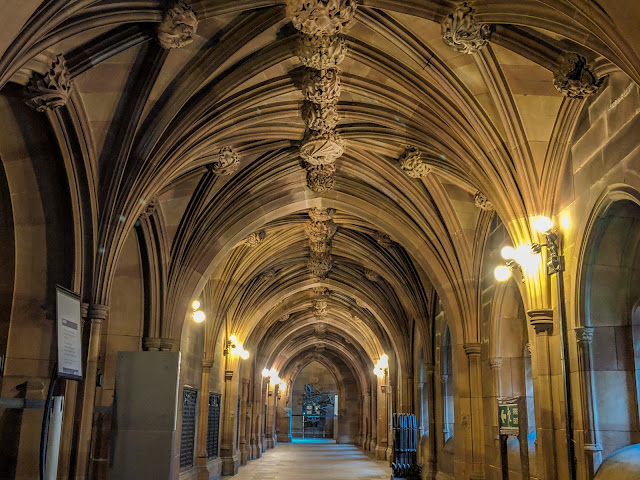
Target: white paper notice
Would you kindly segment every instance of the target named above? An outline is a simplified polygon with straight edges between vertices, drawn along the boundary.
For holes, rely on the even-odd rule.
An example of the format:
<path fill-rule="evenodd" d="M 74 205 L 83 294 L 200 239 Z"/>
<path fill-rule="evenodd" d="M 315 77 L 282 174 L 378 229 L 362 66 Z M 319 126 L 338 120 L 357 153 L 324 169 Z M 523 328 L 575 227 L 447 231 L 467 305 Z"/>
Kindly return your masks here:
<path fill-rule="evenodd" d="M 80 302 L 79 297 L 59 288 L 57 290 L 57 329 L 58 351 L 58 375 L 62 377 L 82 379 L 82 351 Z"/>

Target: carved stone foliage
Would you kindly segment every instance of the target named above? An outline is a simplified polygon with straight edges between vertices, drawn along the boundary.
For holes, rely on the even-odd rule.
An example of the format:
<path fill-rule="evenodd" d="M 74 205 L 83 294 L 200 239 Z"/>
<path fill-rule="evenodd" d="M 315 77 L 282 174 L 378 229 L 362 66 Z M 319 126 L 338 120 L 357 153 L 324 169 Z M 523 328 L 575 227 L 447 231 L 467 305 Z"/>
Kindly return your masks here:
<path fill-rule="evenodd" d="M 321 279 L 325 279 L 333 266 L 333 262 L 331 256 L 331 240 L 336 232 L 336 227 L 333 221 L 334 209 L 318 208 L 312 208 L 309 212 L 310 219 L 306 226 L 306 232 L 309 237 L 310 253 L 310 258 L 308 262 L 308 267 L 312 274 Z"/>
<path fill-rule="evenodd" d="M 322 165 L 334 163 L 344 152 L 343 142 L 337 133 L 332 131 L 322 132 L 311 130 L 307 131 L 300 147 L 300 156 L 308 163 L 312 165 Z"/>
<path fill-rule="evenodd" d="M 290 314 L 288 313 L 284 313 L 286 314 L 282 314 L 277 320 L 280 322 L 284 322 L 286 321 L 290 318 Z"/>
<path fill-rule="evenodd" d="M 323 70 L 305 69 L 302 78 L 302 92 L 306 100 L 316 104 L 324 105 L 329 104 L 333 104 L 337 101 L 341 91 L 340 80 L 338 72 L 336 69 Z"/>
<path fill-rule="evenodd" d="M 218 154 L 217 160 L 210 164 L 209 166 L 212 172 L 218 175 L 224 176 L 231 175 L 237 171 L 239 164 L 239 156 L 231 147 L 227 146 L 221 148 Z"/>
<path fill-rule="evenodd" d="M 187 3 L 182 0 L 178 0 L 173 2 L 165 12 L 163 19 L 156 27 L 158 41 L 164 49 L 180 48 L 193 42 L 193 37 L 196 31 L 198 23 L 195 12 Z"/>
<path fill-rule="evenodd" d="M 312 254 L 308 262 L 308 267 L 312 274 L 320 279 L 325 279 L 333 266 L 333 261 L 331 255 L 318 254 Z"/>
<path fill-rule="evenodd" d="M 603 78 L 597 79 L 593 72 L 588 68 L 586 58 L 576 53 L 568 53 L 562 60 L 557 70 L 554 74 L 554 87 L 565 96 L 572 98 L 581 99 L 596 92 L 603 82 Z"/>
<path fill-rule="evenodd" d="M 493 205 L 482 192 L 478 191 L 474 196 L 474 200 L 475 206 L 483 210 L 487 211 L 491 211 L 495 210 Z"/>
<path fill-rule="evenodd" d="M 332 189 L 335 183 L 334 175 L 336 170 L 335 164 L 318 165 L 306 164 L 307 174 L 307 186 L 313 191 L 317 193 L 322 193 Z"/>
<path fill-rule="evenodd" d="M 327 36 L 311 36 L 302 34 L 298 36 L 295 46 L 294 54 L 299 58 L 303 65 L 314 69 L 321 70 L 329 69 L 337 67 L 344 59 L 347 52 L 347 48 L 346 43 L 343 37 L 339 35 Z"/>
<path fill-rule="evenodd" d="M 57 109 L 67 104 L 71 92 L 72 84 L 69 76 L 64 57 L 61 55 L 57 55 L 56 59 L 47 73 L 43 75 L 38 74 L 34 74 L 26 87 L 26 97 L 25 101 L 28 106 L 40 112 Z"/>
<path fill-rule="evenodd" d="M 243 239 L 241 243 L 246 246 L 251 247 L 255 247 L 264 241 L 266 237 L 266 233 L 263 229 L 262 231 L 255 232 Z"/>
<path fill-rule="evenodd" d="M 268 281 L 274 279 L 276 275 L 276 273 L 275 269 L 271 268 L 266 270 L 259 275 L 259 280 L 262 281 Z"/>
<path fill-rule="evenodd" d="M 323 133 L 331 131 L 335 128 L 339 118 L 335 103 L 329 103 L 321 104 L 305 101 L 302 106 L 301 110 L 303 119 L 309 129 Z"/>
<path fill-rule="evenodd" d="M 380 275 L 376 272 L 374 270 L 366 268 L 364 272 L 365 276 L 369 281 L 376 282 L 380 280 Z"/>
<path fill-rule="evenodd" d="M 375 231 L 375 237 L 378 244 L 384 248 L 389 248 L 393 245 L 393 241 L 392 241 L 390 236 L 389 235 L 379 231 Z"/>
<path fill-rule="evenodd" d="M 328 288 L 321 286 L 317 286 L 319 287 L 313 287 L 310 291 L 311 296 L 315 298 L 318 298 L 327 297 L 331 294 Z"/>
<path fill-rule="evenodd" d="M 140 215 L 140 219 L 143 220 L 147 219 L 153 216 L 157 211 L 159 207 L 158 203 L 154 200 L 147 202 L 147 203 L 144 210 Z"/>
<path fill-rule="evenodd" d="M 357 5 L 356 0 L 286 0 L 286 15 L 291 18 L 295 28 L 309 35 L 330 35 L 341 32 L 346 25 L 353 19 Z"/>
<path fill-rule="evenodd" d="M 421 152 L 416 146 L 409 146 L 398 160 L 400 168 L 410 177 L 415 178 L 420 178 L 425 176 L 432 171 L 429 164 L 421 158 Z"/>
<path fill-rule="evenodd" d="M 324 316 L 327 314 L 328 308 L 328 303 L 326 299 L 318 298 L 320 299 L 314 299 L 312 303 L 313 305 L 314 314 L 317 316 Z"/>
<path fill-rule="evenodd" d="M 473 15 L 473 10 L 466 2 L 446 17 L 441 26 L 441 30 L 444 43 L 459 52 L 471 54 L 477 51 L 485 45 L 490 38 L 491 34 L 491 28 L 489 24 L 477 24 Z"/>

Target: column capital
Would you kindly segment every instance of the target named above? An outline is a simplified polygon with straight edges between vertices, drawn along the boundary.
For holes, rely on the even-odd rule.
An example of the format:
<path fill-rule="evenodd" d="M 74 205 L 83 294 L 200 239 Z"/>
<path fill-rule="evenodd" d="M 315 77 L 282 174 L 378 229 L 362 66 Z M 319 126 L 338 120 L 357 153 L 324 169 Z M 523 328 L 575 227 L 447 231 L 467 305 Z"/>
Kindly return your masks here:
<path fill-rule="evenodd" d="M 489 359 L 489 361 L 490 367 L 493 369 L 497 369 L 501 367 L 502 359 L 501 357 L 493 357 Z"/>
<path fill-rule="evenodd" d="M 243 386 L 246 385 L 248 386 L 250 381 L 251 380 L 247 378 L 243 378 L 242 381 Z"/>
<path fill-rule="evenodd" d="M 476 342 L 468 342 L 463 345 L 464 350 L 467 356 L 471 358 L 471 357 L 475 357 L 480 356 L 481 352 L 481 344 Z"/>
<path fill-rule="evenodd" d="M 548 333 L 552 332 L 554 323 L 553 319 L 554 313 L 552 309 L 533 309 L 526 312 L 532 326 L 534 327 L 536 334 Z"/>
<path fill-rule="evenodd" d="M 86 319 L 88 315 L 89 303 L 83 302 L 80 305 L 80 310 L 82 319 Z"/>
<path fill-rule="evenodd" d="M 102 321 L 106 320 L 108 316 L 109 310 L 109 306 L 100 304 L 89 304 L 87 316 L 93 323 L 102 323 Z"/>
<path fill-rule="evenodd" d="M 213 368 L 214 360 L 212 359 L 203 359 L 202 364 L 202 368 L 207 370 L 211 370 L 212 366 Z"/>
<path fill-rule="evenodd" d="M 574 328 L 574 330 L 578 344 L 582 347 L 585 347 L 591 345 L 593 339 L 594 327 L 582 326 Z"/>
<path fill-rule="evenodd" d="M 225 380 L 230 381 L 233 377 L 234 370 L 225 370 Z"/>

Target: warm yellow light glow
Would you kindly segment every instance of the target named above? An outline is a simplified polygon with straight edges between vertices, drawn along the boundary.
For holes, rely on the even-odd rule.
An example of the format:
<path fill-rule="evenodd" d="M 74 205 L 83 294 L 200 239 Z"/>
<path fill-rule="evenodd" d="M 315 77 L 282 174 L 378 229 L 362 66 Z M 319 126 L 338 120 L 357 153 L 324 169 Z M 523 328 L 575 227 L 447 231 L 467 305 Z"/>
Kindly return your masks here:
<path fill-rule="evenodd" d="M 192 306 L 193 310 L 197 310 L 199 309 L 201 304 L 200 303 L 198 300 L 194 300 L 192 304 Z"/>
<path fill-rule="evenodd" d="M 509 260 L 514 259 L 516 255 L 516 251 L 513 247 L 509 246 L 506 246 L 501 249 L 501 255 L 505 260 Z"/>
<path fill-rule="evenodd" d="M 388 367 L 388 356 L 387 354 L 383 354 L 380 358 L 379 365 L 379 367 L 383 369 Z"/>
<path fill-rule="evenodd" d="M 281 381 L 280 377 L 277 375 L 273 376 L 272 375 L 270 379 L 270 383 L 273 387 L 274 386 L 280 383 Z"/>
<path fill-rule="evenodd" d="M 236 343 L 237 342 L 237 338 L 236 335 L 231 335 L 229 339 L 232 343 Z"/>
<path fill-rule="evenodd" d="M 378 367 L 375 367 L 373 370 L 374 374 L 379 377 L 383 377 L 384 375 L 384 370 Z"/>
<path fill-rule="evenodd" d="M 242 349 L 242 352 L 240 353 L 240 357 L 245 360 L 249 358 L 250 354 L 248 350 Z"/>
<path fill-rule="evenodd" d="M 286 382 L 283 380 L 279 383 L 280 391 L 284 392 L 286 390 L 287 386 Z"/>
<path fill-rule="evenodd" d="M 200 310 L 196 310 L 193 314 L 193 318 L 196 323 L 201 323 L 205 320 L 205 316 L 206 317 L 204 312 Z"/>
<path fill-rule="evenodd" d="M 274 367 L 272 367 L 269 371 L 269 376 L 276 376 L 276 377 L 278 376 L 278 372 L 276 371 Z"/>
<path fill-rule="evenodd" d="M 517 263 L 521 266 L 524 272 L 535 273 L 537 270 L 540 259 L 538 255 L 533 254 L 531 251 L 531 245 L 526 244 L 519 246 L 516 250 L 515 255 L 515 259 Z"/>
<path fill-rule="evenodd" d="M 495 278 L 499 281 L 503 281 L 507 280 L 510 276 L 511 272 L 509 268 L 503 265 L 504 266 L 499 266 L 495 268 L 494 273 Z"/>
<path fill-rule="evenodd" d="M 262 376 L 265 377 L 271 376 L 270 375 L 270 370 L 265 367 L 262 372 Z"/>
<path fill-rule="evenodd" d="M 570 224 L 570 220 L 568 215 L 565 214 L 561 216 L 560 223 L 563 229 L 563 230 L 567 231 L 569 228 Z"/>
<path fill-rule="evenodd" d="M 545 233 L 549 231 L 553 226 L 553 222 L 549 217 L 543 216 L 541 216 L 536 218 L 534 225 L 535 229 L 540 233 Z"/>

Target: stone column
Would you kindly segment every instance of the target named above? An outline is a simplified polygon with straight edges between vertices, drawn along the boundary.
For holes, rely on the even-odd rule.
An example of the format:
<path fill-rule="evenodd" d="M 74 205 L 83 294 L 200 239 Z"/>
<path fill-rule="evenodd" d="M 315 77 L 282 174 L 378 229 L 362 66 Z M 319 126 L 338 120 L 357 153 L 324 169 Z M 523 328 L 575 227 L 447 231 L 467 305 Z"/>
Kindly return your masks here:
<path fill-rule="evenodd" d="M 253 388 L 253 400 L 250 445 L 251 459 L 261 458 L 262 454 L 261 431 L 261 421 L 260 421 L 263 408 L 262 395 L 262 385 L 263 381 L 261 376 L 259 381 L 254 381 Z"/>
<path fill-rule="evenodd" d="M 472 458 L 471 479 L 485 479 L 484 466 L 484 436 L 483 413 L 482 380 L 480 361 L 481 349 L 481 343 L 464 343 L 464 350 L 467 356 L 469 364 L 469 386 L 470 400 L 471 422 L 471 440 Z"/>
<path fill-rule="evenodd" d="M 245 465 L 249 459 L 249 445 L 247 439 L 247 434 L 250 427 L 249 424 L 248 414 L 249 386 L 250 381 L 247 377 L 242 379 L 241 400 L 241 404 L 240 411 L 241 409 L 240 433 L 239 431 L 240 438 L 239 442 L 241 458 L 241 465 Z"/>
<path fill-rule="evenodd" d="M 97 304 L 91 304 L 88 309 L 87 320 L 86 326 L 90 329 L 87 351 L 87 361 L 85 371 L 85 378 L 83 386 L 83 400 L 81 417 L 78 438 L 78 450 L 75 474 L 77 478 L 87 478 L 88 473 L 91 449 L 91 441 L 94 412 L 96 381 L 102 328 L 103 322 L 107 319 L 109 307 L 105 305 Z"/>
<path fill-rule="evenodd" d="M 424 370 L 425 368 L 426 382 L 425 382 L 427 393 L 427 414 L 428 422 L 426 435 L 428 435 L 428 444 L 427 453 L 422 472 L 422 478 L 425 480 L 433 480 L 436 478 L 437 470 L 436 443 L 437 439 L 434 435 L 436 431 L 435 414 L 435 365 L 431 363 L 425 363 Z"/>
<path fill-rule="evenodd" d="M 448 399 L 447 401 L 448 393 L 447 383 L 448 379 L 448 374 L 441 374 L 441 381 L 443 413 L 443 428 L 442 432 L 443 444 L 446 443 L 450 433 L 449 424 Z"/>
<path fill-rule="evenodd" d="M 553 386 L 549 342 L 549 338 L 553 330 L 553 310 L 547 309 L 537 309 L 526 312 L 529 320 L 535 331 L 536 337 L 535 345 L 536 375 L 534 382 L 534 395 L 536 411 L 537 449 L 538 475 L 539 480 L 557 480 L 557 447 L 555 435 Z"/>
<path fill-rule="evenodd" d="M 383 379 L 378 379 L 377 400 L 377 434 L 376 457 L 379 460 L 384 460 L 386 456 L 386 452 L 388 444 L 388 433 L 387 410 L 387 406 L 388 398 L 386 394 L 387 389 L 383 382 Z"/>
<path fill-rule="evenodd" d="M 198 480 L 209 480 L 209 472 L 207 468 L 208 455 L 207 450 L 208 417 L 209 413 L 209 386 L 211 371 L 213 364 L 213 360 L 203 360 L 202 364 L 201 391 L 198 416 L 197 458 L 196 463 L 198 470 Z"/>
<path fill-rule="evenodd" d="M 576 339 L 578 346 L 578 370 L 584 434 L 583 440 L 584 444 L 584 467 L 586 470 L 586 479 L 592 480 L 602 461 L 602 447 L 599 443 L 597 427 L 597 408 L 595 400 L 593 369 L 593 359 L 592 344 L 594 328 L 584 326 L 575 328 Z"/>
<path fill-rule="evenodd" d="M 489 362 L 492 375 L 493 393 L 492 417 L 489 421 L 494 436 L 495 446 L 496 450 L 500 448 L 500 440 L 498 420 L 498 413 L 497 400 L 502 396 L 501 381 L 501 367 L 502 359 L 499 357 L 494 357 L 489 359 Z"/>
<path fill-rule="evenodd" d="M 236 454 L 235 443 L 235 430 L 237 410 L 237 383 L 233 383 L 234 370 L 225 370 L 225 384 L 223 402 L 224 400 L 224 415 L 222 423 L 222 439 L 220 447 L 220 456 L 222 464 L 222 475 L 235 475 L 238 471 L 240 460 Z"/>
<path fill-rule="evenodd" d="M 274 448 L 275 444 L 275 440 L 274 438 L 275 434 L 274 430 L 275 416 L 275 387 L 268 383 L 267 386 L 267 403 L 266 426 L 265 438 L 266 444 L 266 448 Z"/>

